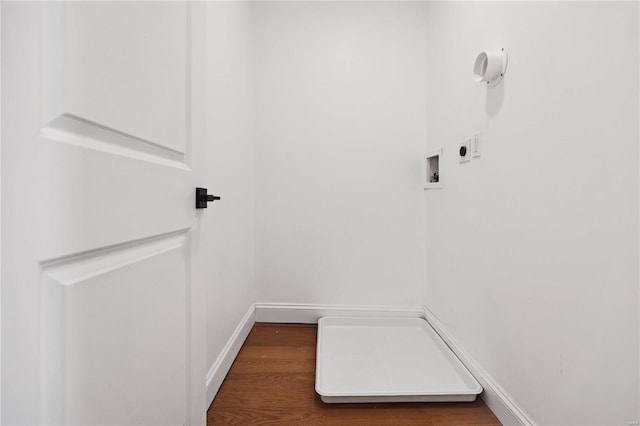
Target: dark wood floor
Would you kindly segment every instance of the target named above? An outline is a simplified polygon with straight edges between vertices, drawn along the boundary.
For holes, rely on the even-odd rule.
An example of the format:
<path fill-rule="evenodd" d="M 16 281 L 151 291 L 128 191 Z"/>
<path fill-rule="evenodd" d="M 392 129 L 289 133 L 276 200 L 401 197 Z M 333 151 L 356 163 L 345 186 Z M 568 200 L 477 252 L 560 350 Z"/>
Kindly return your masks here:
<path fill-rule="evenodd" d="M 420 425 L 501 425 L 497 419 L 481 399 L 471 403 L 334 404 L 324 404 L 314 390 L 315 372 L 316 326 L 304 325 L 263 324 L 258 322 L 253 328 L 228 374 L 207 414 L 207 425 Z"/>

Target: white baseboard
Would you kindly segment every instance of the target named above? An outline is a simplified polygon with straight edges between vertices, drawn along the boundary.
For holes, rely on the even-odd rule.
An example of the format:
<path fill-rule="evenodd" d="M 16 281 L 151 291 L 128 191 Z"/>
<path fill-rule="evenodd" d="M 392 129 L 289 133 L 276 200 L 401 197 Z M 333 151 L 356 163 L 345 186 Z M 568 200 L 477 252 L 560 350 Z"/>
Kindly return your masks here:
<path fill-rule="evenodd" d="M 333 305 L 298 304 L 285 303 L 255 303 L 256 317 L 256 322 L 293 323 L 300 323 L 313 324 L 317 323 L 319 318 L 326 316 L 372 317 L 424 317 L 424 309 L 420 307 L 365 306 Z"/>
<path fill-rule="evenodd" d="M 227 342 L 216 360 L 209 370 L 206 377 L 207 397 L 207 407 L 209 407 L 223 382 L 235 359 L 252 328 L 255 322 L 255 305 L 252 305 L 240 322 Z"/>
<path fill-rule="evenodd" d="M 534 423 L 513 401 L 507 394 L 503 388 L 494 381 L 491 377 L 447 331 L 435 316 L 426 308 L 424 308 L 424 317 L 427 321 L 483 387 L 484 391 L 481 395 L 481 397 L 487 405 L 501 422 L 505 425 L 534 425 Z"/>

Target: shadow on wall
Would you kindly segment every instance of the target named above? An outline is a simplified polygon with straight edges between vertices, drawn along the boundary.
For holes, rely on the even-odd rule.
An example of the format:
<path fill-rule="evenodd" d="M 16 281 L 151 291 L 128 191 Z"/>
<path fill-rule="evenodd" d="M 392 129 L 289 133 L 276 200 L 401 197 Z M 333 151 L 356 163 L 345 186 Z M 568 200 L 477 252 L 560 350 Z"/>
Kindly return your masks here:
<path fill-rule="evenodd" d="M 493 87 L 487 86 L 486 88 L 487 92 L 486 97 L 486 111 L 489 116 L 495 116 L 499 113 L 502 108 L 503 103 L 504 99 L 504 88 L 506 83 L 507 82 L 503 80 L 497 85 Z"/>

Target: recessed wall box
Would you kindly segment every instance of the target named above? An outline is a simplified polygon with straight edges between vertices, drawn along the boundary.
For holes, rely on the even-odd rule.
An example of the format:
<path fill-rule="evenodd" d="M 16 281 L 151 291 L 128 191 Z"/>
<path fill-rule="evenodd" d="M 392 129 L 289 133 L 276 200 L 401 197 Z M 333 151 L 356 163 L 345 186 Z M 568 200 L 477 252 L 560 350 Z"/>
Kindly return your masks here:
<path fill-rule="evenodd" d="M 424 189 L 438 189 L 442 188 L 441 160 L 442 156 L 442 148 L 428 153 L 424 155 L 423 178 L 423 185 Z"/>

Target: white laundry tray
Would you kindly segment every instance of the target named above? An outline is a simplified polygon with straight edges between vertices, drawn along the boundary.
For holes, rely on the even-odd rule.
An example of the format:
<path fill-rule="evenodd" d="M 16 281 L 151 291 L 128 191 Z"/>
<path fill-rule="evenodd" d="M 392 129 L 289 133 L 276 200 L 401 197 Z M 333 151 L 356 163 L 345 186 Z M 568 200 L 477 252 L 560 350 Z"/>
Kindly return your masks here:
<path fill-rule="evenodd" d="M 368 318 L 324 317 L 318 321 L 318 332 L 315 388 L 323 402 L 330 403 L 378 402 L 419 402 L 472 401 L 483 391 L 480 385 L 427 322 L 419 318 Z"/>

